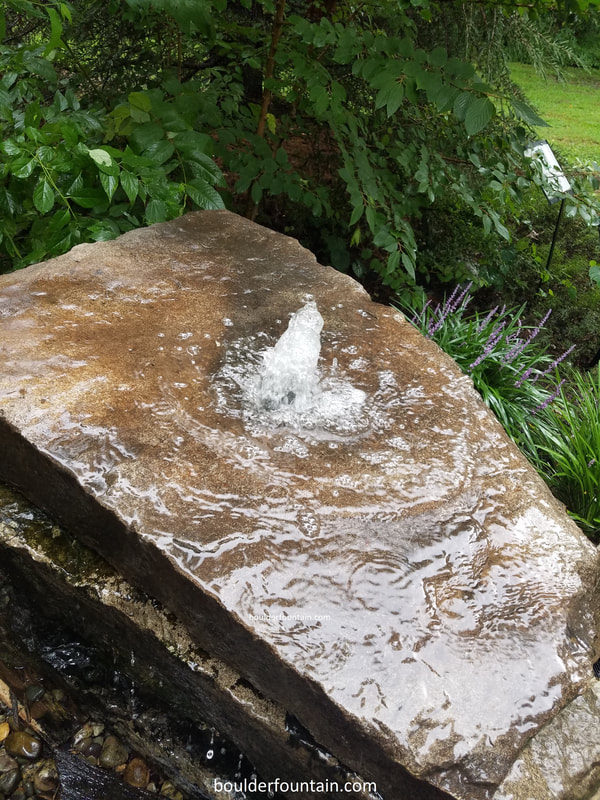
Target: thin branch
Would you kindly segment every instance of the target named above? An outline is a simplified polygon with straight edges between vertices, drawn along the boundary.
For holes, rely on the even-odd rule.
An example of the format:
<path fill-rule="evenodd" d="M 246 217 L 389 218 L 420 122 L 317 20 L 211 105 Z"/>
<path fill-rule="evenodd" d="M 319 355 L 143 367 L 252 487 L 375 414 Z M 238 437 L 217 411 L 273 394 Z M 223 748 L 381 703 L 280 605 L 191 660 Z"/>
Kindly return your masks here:
<path fill-rule="evenodd" d="M 257 129 L 257 134 L 260 138 L 264 138 L 267 117 L 272 97 L 272 90 L 266 85 L 272 78 L 274 73 L 275 57 L 279 41 L 283 27 L 284 13 L 286 0 L 277 0 L 276 10 L 273 22 L 271 37 L 271 42 L 264 75 L 264 85 L 262 102 L 259 117 Z M 258 203 L 252 201 L 250 190 L 248 209 L 246 216 L 250 219 L 254 220 L 258 210 Z"/>

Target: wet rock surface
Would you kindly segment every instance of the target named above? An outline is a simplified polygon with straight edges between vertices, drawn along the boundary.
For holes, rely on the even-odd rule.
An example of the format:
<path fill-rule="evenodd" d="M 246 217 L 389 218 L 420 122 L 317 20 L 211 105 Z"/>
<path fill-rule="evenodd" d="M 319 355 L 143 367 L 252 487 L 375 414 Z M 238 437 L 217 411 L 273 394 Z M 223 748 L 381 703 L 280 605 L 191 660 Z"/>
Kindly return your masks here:
<path fill-rule="evenodd" d="M 600 796 L 600 680 L 596 680 L 585 693 L 577 698 L 548 724 L 539 734 L 530 741 L 495 794 L 493 800 L 561 800 L 565 798 L 572 800 L 598 800 Z"/>
<path fill-rule="evenodd" d="M 185 621 L 197 643 L 229 664 L 262 693 L 285 706 L 317 741 L 392 796 L 490 798 L 528 739 L 591 682 L 597 610 L 597 555 L 506 437 L 455 366 L 393 311 L 373 304 L 354 282 L 320 265 L 295 242 L 225 212 L 205 212 L 121 237 L 114 242 L 78 247 L 65 256 L 0 279 L 0 443 L 7 454 L 1 472 Z M 274 425 L 267 414 L 257 414 L 248 401 L 247 380 L 263 349 L 276 343 L 289 318 L 312 295 L 323 317 L 322 380 L 333 386 L 340 375 L 368 398 L 353 414 Z"/>
<path fill-rule="evenodd" d="M 131 754 L 113 769 L 123 777 L 131 760 L 138 776 L 142 761 L 152 769 L 146 789 L 177 800 L 256 800 L 271 796 L 251 784 L 279 777 L 285 764 L 285 775 L 298 781 L 358 783 L 360 779 L 314 742 L 306 731 L 282 709 L 263 697 L 229 667 L 195 648 L 183 626 L 156 601 L 135 590 L 97 555 L 62 530 L 17 493 L 0 484 L 0 680 L 5 679 L 34 720 L 42 719 L 52 751 L 64 746 L 96 767 L 103 750 Z M 343 793 L 350 800 L 373 800 L 369 792 L 351 791 Z M 0 722 L 0 745 L 12 730 L 8 722 Z M 262 776 L 243 753 L 259 759 L 264 769 Z M 312 800 L 314 792 L 299 791 L 292 795 L 299 800 Z M 15 761 L 7 756 L 6 773 L 15 767 Z M 107 780 L 96 780 L 96 788 L 102 792 Z M 321 791 L 318 796 L 324 800 L 337 795 Z M 228 784 L 245 785 L 244 791 L 229 788 Z M 215 790 L 215 780 L 225 784 L 224 790 Z M 6 705 L 11 706 L 11 696 L 5 691 Z M 280 793 L 273 789 L 274 800 L 280 800 Z"/>

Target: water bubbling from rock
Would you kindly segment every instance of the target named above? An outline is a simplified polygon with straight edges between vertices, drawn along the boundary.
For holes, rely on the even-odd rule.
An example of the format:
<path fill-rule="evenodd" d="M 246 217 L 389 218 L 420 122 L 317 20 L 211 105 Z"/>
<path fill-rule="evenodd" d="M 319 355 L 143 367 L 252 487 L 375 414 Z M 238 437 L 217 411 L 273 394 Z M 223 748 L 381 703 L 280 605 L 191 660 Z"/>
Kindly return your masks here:
<path fill-rule="evenodd" d="M 335 441 L 349 439 L 375 428 L 380 429 L 383 412 L 378 402 L 366 404 L 367 395 L 362 389 L 356 388 L 340 370 L 335 357 L 326 357 L 323 364 L 319 365 L 321 350 L 320 336 L 324 323 L 316 304 L 309 294 L 304 306 L 291 315 L 288 327 L 276 343 L 265 349 L 260 348 L 269 335 L 264 332 L 234 340 L 228 344 L 221 367 L 212 379 L 217 413 L 244 420 L 246 431 L 250 436 L 273 436 L 276 430 L 285 429 L 305 439 Z M 299 454 L 305 452 L 306 446 L 294 438 L 294 445 L 287 439 L 274 447 Z"/>
<path fill-rule="evenodd" d="M 320 392 L 318 363 L 321 347 L 320 335 L 324 322 L 315 302 L 311 300 L 291 316 L 288 327 L 275 345 L 264 352 L 263 361 L 257 392 L 258 407 L 272 412 L 287 405 L 299 413 L 306 411 L 316 404 Z"/>

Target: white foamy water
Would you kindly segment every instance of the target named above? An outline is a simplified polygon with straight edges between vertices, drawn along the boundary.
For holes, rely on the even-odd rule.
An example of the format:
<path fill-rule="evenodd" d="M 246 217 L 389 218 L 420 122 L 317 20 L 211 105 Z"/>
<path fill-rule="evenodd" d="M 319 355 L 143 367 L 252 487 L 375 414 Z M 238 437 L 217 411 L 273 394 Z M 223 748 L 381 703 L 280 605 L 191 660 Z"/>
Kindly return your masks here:
<path fill-rule="evenodd" d="M 263 429 L 285 426 L 298 431 L 320 431 L 327 436 L 339 434 L 343 436 L 365 432 L 371 425 L 365 406 L 366 393 L 353 386 L 345 376 L 337 374 L 337 363 L 320 365 L 321 342 L 320 335 L 323 328 L 323 319 L 314 300 L 310 300 L 292 315 L 287 329 L 272 347 L 257 350 L 263 335 L 236 341 L 231 345 L 224 364 L 216 378 L 217 407 L 221 413 L 243 417 L 251 434 L 260 434 Z"/>
<path fill-rule="evenodd" d="M 321 347 L 320 335 L 324 322 L 315 302 L 310 300 L 299 310 L 292 315 L 288 327 L 274 346 L 263 353 L 263 362 L 257 386 L 257 403 L 260 409 L 275 411 L 282 407 L 288 406 L 297 413 L 305 412 L 317 404 L 320 392 L 318 363 Z"/>

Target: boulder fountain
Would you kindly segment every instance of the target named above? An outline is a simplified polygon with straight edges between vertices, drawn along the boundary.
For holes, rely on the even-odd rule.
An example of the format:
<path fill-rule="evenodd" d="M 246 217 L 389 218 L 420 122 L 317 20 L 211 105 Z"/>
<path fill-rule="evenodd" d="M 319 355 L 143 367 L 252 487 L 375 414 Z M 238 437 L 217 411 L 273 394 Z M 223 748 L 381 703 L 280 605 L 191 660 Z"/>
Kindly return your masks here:
<path fill-rule="evenodd" d="M 126 576 L 172 611 L 200 647 L 236 671 L 258 693 L 295 716 L 318 744 L 376 787 L 385 800 L 452 797 L 467 800 L 526 797 L 526 769 L 518 766 L 523 751 L 577 703 L 592 707 L 598 624 L 598 555 L 509 440 L 456 365 L 393 310 L 373 303 L 355 281 L 319 264 L 298 243 L 227 212 L 203 212 L 125 235 L 113 242 L 78 246 L 65 256 L 0 278 L 0 477 L 18 488 Z M 589 772 L 597 755 L 590 742 Z M 265 773 L 275 769 L 265 754 Z"/>

